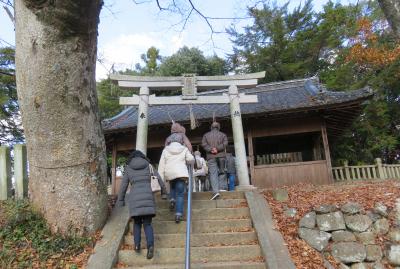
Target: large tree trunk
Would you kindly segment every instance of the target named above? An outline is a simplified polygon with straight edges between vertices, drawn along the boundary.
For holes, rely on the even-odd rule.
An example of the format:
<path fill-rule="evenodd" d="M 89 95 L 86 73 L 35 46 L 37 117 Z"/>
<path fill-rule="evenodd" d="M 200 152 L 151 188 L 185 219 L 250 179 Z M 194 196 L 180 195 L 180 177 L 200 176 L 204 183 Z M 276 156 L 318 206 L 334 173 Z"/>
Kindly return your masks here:
<path fill-rule="evenodd" d="M 100 123 L 95 86 L 95 69 L 97 38 L 97 28 L 102 0 L 64 0 L 60 1 L 44 0 L 15 0 L 16 20 L 16 66 L 18 98 L 21 108 L 23 125 L 27 142 L 29 166 L 29 185 L 30 197 L 34 204 L 44 215 L 53 231 L 59 231 L 63 233 L 74 232 L 89 234 L 100 228 L 106 219 L 107 211 L 107 197 L 105 184 L 106 174 L 106 162 L 104 138 Z"/>
<path fill-rule="evenodd" d="M 385 15 L 385 16 L 389 23 L 394 33 L 399 40 L 400 38 L 400 1 L 398 0 L 378 0 L 379 3 Z"/>

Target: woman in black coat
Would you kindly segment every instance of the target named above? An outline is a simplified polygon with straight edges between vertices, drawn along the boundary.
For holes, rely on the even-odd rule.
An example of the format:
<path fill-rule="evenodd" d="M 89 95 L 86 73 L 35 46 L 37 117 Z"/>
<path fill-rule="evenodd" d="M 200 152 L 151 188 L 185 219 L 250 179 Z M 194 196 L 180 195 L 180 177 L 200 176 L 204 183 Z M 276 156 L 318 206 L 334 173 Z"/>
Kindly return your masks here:
<path fill-rule="evenodd" d="M 147 252 L 147 258 L 150 259 L 154 256 L 154 238 L 152 224 L 151 226 L 152 219 L 156 214 L 156 207 L 155 198 L 151 186 L 150 162 L 147 158 L 141 151 L 135 150 L 129 157 L 125 169 L 123 178 L 118 197 L 117 206 L 125 206 L 125 196 L 129 183 L 131 186 L 127 199 L 130 217 L 132 217 L 134 221 L 134 235 L 135 251 L 140 253 L 141 233 L 141 227 L 143 226 L 146 237 L 148 251 Z M 161 189 L 163 199 L 166 199 L 166 188 L 164 183 L 157 170 L 153 169 L 154 176 L 157 176 Z"/>

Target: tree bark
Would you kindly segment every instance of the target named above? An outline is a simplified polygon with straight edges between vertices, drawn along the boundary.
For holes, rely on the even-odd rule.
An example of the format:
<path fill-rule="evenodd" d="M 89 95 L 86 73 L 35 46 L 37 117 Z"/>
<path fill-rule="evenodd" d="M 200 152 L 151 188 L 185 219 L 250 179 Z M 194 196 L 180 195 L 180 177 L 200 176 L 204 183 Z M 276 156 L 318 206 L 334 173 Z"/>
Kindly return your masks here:
<path fill-rule="evenodd" d="M 400 1 L 398 0 L 378 0 L 379 3 L 385 15 L 385 16 L 389 23 L 397 39 L 400 39 Z"/>
<path fill-rule="evenodd" d="M 16 22 L 16 71 L 18 98 L 21 108 L 23 125 L 26 137 L 29 163 L 29 187 L 30 197 L 34 205 L 43 213 L 53 232 L 90 234 L 102 227 L 107 216 L 106 165 L 105 144 L 98 109 L 95 79 L 95 69 L 97 42 L 97 29 L 102 0 L 64 0 L 60 1 L 44 0 L 15 0 Z"/>

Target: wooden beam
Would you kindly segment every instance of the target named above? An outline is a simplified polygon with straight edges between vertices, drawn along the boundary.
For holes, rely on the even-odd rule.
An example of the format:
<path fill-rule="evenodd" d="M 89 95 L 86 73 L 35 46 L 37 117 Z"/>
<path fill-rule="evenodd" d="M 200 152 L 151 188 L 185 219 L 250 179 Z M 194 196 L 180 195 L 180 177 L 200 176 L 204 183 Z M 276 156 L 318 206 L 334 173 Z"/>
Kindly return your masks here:
<path fill-rule="evenodd" d="M 115 142 L 113 143 L 112 152 L 112 176 L 111 193 L 112 195 L 116 195 L 116 172 L 117 154 L 117 146 Z"/>
<path fill-rule="evenodd" d="M 216 96 L 197 96 L 197 99 L 193 100 L 186 100 L 181 97 L 182 96 L 156 97 L 157 96 L 153 95 L 149 96 L 149 105 L 175 105 L 180 104 L 178 105 L 185 104 L 225 104 L 230 102 L 230 99 L 228 95 Z M 133 95 L 132 97 L 120 97 L 119 105 L 138 105 L 141 98 L 137 95 Z M 258 103 L 258 95 L 246 95 L 242 93 L 238 95 L 240 103 Z"/>
<path fill-rule="evenodd" d="M 339 116 L 339 117 L 358 116 L 360 114 L 360 110 L 355 111 L 353 110 L 354 111 L 340 110 L 336 110 L 336 111 L 331 113 L 330 115 Z"/>
<path fill-rule="evenodd" d="M 334 182 L 333 177 L 332 171 L 332 167 L 330 153 L 328 139 L 326 128 L 326 124 L 324 120 L 323 120 L 321 124 L 321 131 L 323 142 L 325 154 L 325 157 L 327 165 L 329 181 L 332 183 Z"/>
<path fill-rule="evenodd" d="M 170 81 L 182 81 L 183 76 L 174 76 L 176 77 L 170 76 L 136 76 L 116 74 L 111 74 L 110 77 L 111 80 L 126 81 L 133 81 L 152 82 L 159 81 L 157 82 Z M 196 81 L 219 81 L 240 80 L 257 79 L 265 77 L 265 71 L 261 71 L 263 72 L 259 72 L 247 74 L 225 75 L 213 76 L 196 76 Z"/>
<path fill-rule="evenodd" d="M 182 87 L 182 83 L 179 81 L 149 81 L 151 82 L 145 81 L 126 81 L 122 80 L 117 82 L 120 87 L 131 88 L 138 88 L 146 86 L 155 90 L 180 90 Z M 255 87 L 258 83 L 257 79 L 249 79 L 247 80 L 233 80 L 227 81 L 221 80 L 197 81 L 197 88 L 204 90 L 208 89 L 225 88 L 229 87 L 229 85 L 235 85 L 241 88 L 246 87 Z"/>
<path fill-rule="evenodd" d="M 257 85 L 259 80 L 255 79 L 247 79 L 245 80 L 211 80 L 197 81 L 197 87 L 201 89 L 214 89 L 217 87 L 228 87 L 231 85 L 235 85 L 238 87 L 253 87 Z"/>
<path fill-rule="evenodd" d="M 121 75 L 117 74 L 113 74 L 109 76 L 113 80 L 118 81 L 118 85 L 122 87 L 135 88 L 139 88 L 144 86 L 158 90 L 162 90 L 181 89 L 183 86 L 183 76 L 177 77 L 159 77 L 137 76 Z M 239 87 L 255 87 L 258 83 L 258 79 L 265 77 L 265 71 L 261 72 L 248 74 L 235 75 L 219 76 L 196 76 L 196 86 L 202 89 L 213 89 L 221 87 L 228 87 L 231 85 L 235 85 Z"/>
<path fill-rule="evenodd" d="M 170 90 L 177 89 L 181 89 L 183 84 L 179 81 L 149 81 L 151 82 L 143 81 L 129 81 L 122 80 L 118 81 L 118 85 L 121 87 L 130 88 L 137 88 L 146 87 L 153 88 Z"/>

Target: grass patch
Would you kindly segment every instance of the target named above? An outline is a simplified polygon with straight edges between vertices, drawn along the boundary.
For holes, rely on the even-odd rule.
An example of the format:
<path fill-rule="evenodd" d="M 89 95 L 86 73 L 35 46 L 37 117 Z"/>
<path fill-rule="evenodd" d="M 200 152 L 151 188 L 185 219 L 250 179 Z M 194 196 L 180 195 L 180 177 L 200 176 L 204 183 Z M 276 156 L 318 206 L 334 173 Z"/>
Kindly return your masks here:
<path fill-rule="evenodd" d="M 0 203 L 0 268 L 20 269 L 29 268 L 59 268 L 76 269 L 80 268 L 84 265 L 82 259 L 88 258 L 89 254 L 81 255 L 89 252 L 95 241 L 95 237 L 83 237 L 74 235 L 64 236 L 60 234 L 52 234 L 49 229 L 45 220 L 38 212 L 33 209 L 27 200 L 21 200 L 17 201 L 11 200 Z"/>

